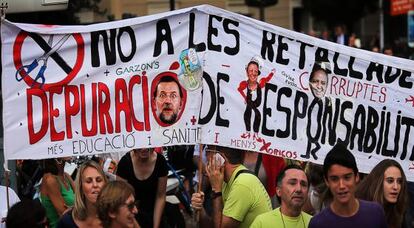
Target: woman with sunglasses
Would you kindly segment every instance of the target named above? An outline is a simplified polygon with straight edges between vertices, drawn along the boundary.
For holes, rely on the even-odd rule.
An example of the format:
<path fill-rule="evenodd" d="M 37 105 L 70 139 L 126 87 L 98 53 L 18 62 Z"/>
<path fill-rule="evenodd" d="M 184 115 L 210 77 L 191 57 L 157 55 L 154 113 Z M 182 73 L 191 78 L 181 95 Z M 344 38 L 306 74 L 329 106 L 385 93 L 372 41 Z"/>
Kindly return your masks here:
<path fill-rule="evenodd" d="M 98 213 L 99 218 L 101 221 L 104 228 L 118 228 L 122 227 L 135 228 L 140 228 L 135 218 L 135 214 L 137 214 L 138 210 L 136 206 L 133 187 L 129 184 L 123 181 L 111 181 L 103 188 L 98 197 L 97 203 Z"/>
<path fill-rule="evenodd" d="M 82 164 L 79 169 L 75 182 L 76 182 L 76 188 L 75 201 L 74 208 L 63 215 L 59 222 L 57 226 L 58 228 L 73 227 L 101 227 L 101 222 L 97 216 L 97 212 L 96 203 L 98 195 L 104 186 L 107 182 L 107 179 L 100 165 L 94 161 L 90 160 Z"/>

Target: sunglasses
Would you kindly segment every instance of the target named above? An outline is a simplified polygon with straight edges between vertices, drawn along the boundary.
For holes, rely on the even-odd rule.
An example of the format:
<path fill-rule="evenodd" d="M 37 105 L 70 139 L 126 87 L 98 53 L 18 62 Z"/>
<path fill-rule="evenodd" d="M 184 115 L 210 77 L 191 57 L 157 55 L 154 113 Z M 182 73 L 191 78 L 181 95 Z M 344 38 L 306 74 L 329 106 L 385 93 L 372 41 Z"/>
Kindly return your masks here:
<path fill-rule="evenodd" d="M 139 202 L 138 200 L 135 201 L 128 204 L 125 203 L 124 205 L 126 205 L 129 210 L 132 211 L 133 211 L 135 207 L 138 208 Z"/>

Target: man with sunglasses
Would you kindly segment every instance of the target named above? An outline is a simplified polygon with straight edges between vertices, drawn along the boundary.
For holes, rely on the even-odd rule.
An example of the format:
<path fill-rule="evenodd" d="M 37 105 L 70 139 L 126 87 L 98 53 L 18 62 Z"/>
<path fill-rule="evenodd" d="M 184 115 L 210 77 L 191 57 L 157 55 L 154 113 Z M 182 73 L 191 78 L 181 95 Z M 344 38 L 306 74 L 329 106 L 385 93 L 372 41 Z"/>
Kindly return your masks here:
<path fill-rule="evenodd" d="M 272 210 L 270 199 L 265 188 L 257 177 L 249 171 L 242 165 L 244 156 L 244 152 L 240 150 L 225 147 L 217 146 L 219 153 L 209 158 L 206 170 L 212 189 L 213 210 L 212 217 L 214 223 L 214 227 L 248 227 L 258 215 Z M 192 205 L 197 210 L 202 210 L 204 199 L 204 192 L 193 193 L 192 200 Z"/>

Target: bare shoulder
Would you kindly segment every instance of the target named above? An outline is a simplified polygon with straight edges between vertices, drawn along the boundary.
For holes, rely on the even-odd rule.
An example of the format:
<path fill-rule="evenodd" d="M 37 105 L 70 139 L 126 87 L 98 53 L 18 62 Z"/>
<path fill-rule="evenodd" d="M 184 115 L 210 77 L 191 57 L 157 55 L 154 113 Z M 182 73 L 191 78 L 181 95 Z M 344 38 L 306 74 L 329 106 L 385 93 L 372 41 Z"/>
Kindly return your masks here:
<path fill-rule="evenodd" d="M 47 195 L 51 190 L 51 189 L 55 188 L 59 188 L 59 184 L 56 178 L 57 177 L 52 174 L 48 173 L 43 175 L 41 189 L 42 194 L 43 194 Z"/>
<path fill-rule="evenodd" d="M 55 175 L 48 173 L 47 173 L 43 175 L 42 182 L 43 183 L 47 185 L 53 184 L 57 184 L 57 179 Z"/>

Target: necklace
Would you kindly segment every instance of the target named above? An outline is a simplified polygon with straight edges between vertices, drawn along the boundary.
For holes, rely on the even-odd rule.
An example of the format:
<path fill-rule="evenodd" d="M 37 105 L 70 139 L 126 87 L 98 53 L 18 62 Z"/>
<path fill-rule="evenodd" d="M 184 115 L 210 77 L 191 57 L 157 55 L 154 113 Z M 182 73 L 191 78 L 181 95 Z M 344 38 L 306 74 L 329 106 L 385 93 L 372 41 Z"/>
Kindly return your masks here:
<path fill-rule="evenodd" d="M 286 228 L 283 216 L 283 212 L 282 214 L 281 209 L 280 207 L 279 210 L 280 212 L 283 225 L 284 228 Z M 300 217 L 303 224 L 303 227 L 306 228 L 306 226 L 302 215 L 302 211 L 300 214 Z M 299 222 L 298 220 L 297 224 Z"/>

